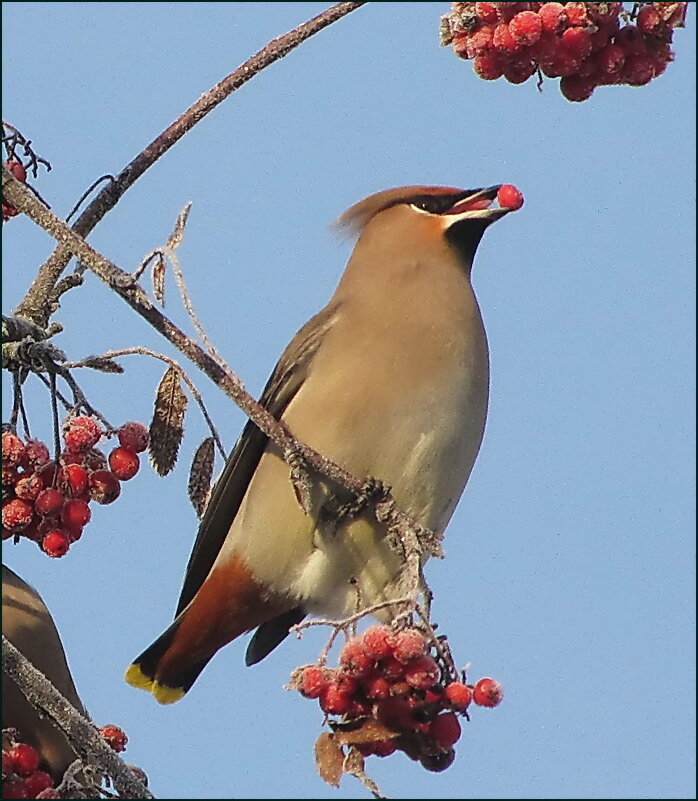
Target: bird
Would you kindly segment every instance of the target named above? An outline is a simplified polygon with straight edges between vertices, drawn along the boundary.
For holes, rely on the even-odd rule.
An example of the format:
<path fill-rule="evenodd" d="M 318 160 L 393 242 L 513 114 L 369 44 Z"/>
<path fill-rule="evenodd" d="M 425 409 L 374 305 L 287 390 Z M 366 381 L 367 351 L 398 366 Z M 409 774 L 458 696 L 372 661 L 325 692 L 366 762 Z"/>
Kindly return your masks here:
<path fill-rule="evenodd" d="M 388 485 L 399 508 L 420 525 L 442 535 L 472 471 L 484 435 L 489 393 L 489 358 L 486 332 L 471 282 L 472 259 L 486 229 L 512 209 L 493 205 L 500 186 L 475 189 L 416 185 L 383 190 L 353 205 L 335 222 L 338 228 L 358 240 L 330 301 L 297 332 L 280 358 L 259 400 L 296 438 L 361 479 L 374 478 Z M 132 686 L 149 691 L 163 705 L 182 699 L 216 651 L 243 634 L 256 630 L 246 651 L 247 666 L 266 657 L 307 614 L 340 618 L 396 598 L 405 560 L 386 540 L 386 529 L 369 511 L 338 523 L 334 512 L 351 497 L 330 480 L 315 476 L 308 510 L 299 505 L 281 449 L 248 420 L 213 489 L 191 553 L 173 623 L 127 668 L 125 679 Z M 389 606 L 375 617 L 390 615 Z"/>
<path fill-rule="evenodd" d="M 15 647 L 45 675 L 53 685 L 83 716 L 87 714 L 79 697 L 69 668 L 59 634 L 50 612 L 38 592 L 7 566 L 2 566 L 2 632 Z M 40 755 L 40 767 L 50 773 L 56 783 L 60 783 L 66 769 L 78 756 L 63 731 L 35 709 L 26 698 L 12 678 L 5 674 L 2 687 L 3 709 L 3 728 L 13 728 L 18 731 L 22 741 L 34 747 Z"/>

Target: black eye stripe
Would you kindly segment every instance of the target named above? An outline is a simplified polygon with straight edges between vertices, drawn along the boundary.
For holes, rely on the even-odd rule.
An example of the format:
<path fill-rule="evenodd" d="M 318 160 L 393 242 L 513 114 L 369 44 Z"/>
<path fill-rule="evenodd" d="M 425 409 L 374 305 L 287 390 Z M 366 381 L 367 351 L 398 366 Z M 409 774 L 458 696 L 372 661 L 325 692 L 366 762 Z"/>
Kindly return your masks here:
<path fill-rule="evenodd" d="M 442 214 L 449 210 L 456 202 L 464 197 L 464 194 L 456 194 L 452 195 L 419 195 L 409 199 L 406 202 L 432 214 Z"/>

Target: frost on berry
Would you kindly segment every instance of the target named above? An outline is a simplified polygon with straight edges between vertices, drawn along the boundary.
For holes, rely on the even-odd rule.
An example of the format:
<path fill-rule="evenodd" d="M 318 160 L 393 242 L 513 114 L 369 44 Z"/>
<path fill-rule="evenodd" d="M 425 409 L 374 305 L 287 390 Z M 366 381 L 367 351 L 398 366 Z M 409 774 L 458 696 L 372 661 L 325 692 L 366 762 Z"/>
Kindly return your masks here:
<path fill-rule="evenodd" d="M 540 37 L 542 30 L 542 22 L 538 13 L 531 11 L 522 11 L 514 16 L 509 24 L 509 30 L 514 41 L 525 46 L 532 45 L 536 43 Z"/>
<path fill-rule="evenodd" d="M 66 532 L 60 529 L 50 529 L 44 536 L 40 544 L 42 550 L 50 557 L 55 558 L 59 558 L 63 556 L 68 552 L 70 545 L 70 537 Z"/>
<path fill-rule="evenodd" d="M 21 439 L 13 433 L 9 431 L 2 432 L 2 459 L 3 465 L 7 464 L 15 466 L 19 466 L 22 462 L 25 450 L 25 446 Z"/>
<path fill-rule="evenodd" d="M 85 501 L 77 499 L 70 499 L 65 502 L 61 511 L 61 519 L 64 525 L 70 529 L 82 529 L 90 521 L 91 513 L 87 503 Z"/>
<path fill-rule="evenodd" d="M 468 707 L 472 700 L 472 690 L 468 686 L 461 682 L 456 681 L 449 684 L 444 688 L 444 696 L 450 707 L 456 711 L 463 711 Z"/>
<path fill-rule="evenodd" d="M 120 727 L 110 724 L 103 726 L 99 729 L 101 736 L 105 739 L 112 749 L 118 753 L 124 751 L 128 742 L 128 738 L 124 731 Z"/>
<path fill-rule="evenodd" d="M 343 715 L 350 711 L 352 704 L 352 698 L 351 693 L 345 691 L 338 687 L 336 683 L 332 682 L 325 685 L 321 691 L 320 700 L 320 705 L 323 711 L 328 714 L 339 715 Z"/>
<path fill-rule="evenodd" d="M 36 499 L 43 489 L 44 485 L 40 476 L 36 473 L 24 476 L 18 479 L 14 486 L 14 491 L 17 498 L 28 501 L 36 501 Z"/>
<path fill-rule="evenodd" d="M 339 660 L 340 667 L 345 674 L 354 677 L 359 677 L 367 674 L 373 667 L 374 661 L 364 650 L 361 638 L 354 638 L 346 643 L 342 650 Z"/>
<path fill-rule="evenodd" d="M 502 686 L 492 678 L 486 677 L 479 680 L 475 685 L 473 689 L 473 700 L 475 704 L 485 707 L 495 707 L 500 703 L 503 697 Z"/>
<path fill-rule="evenodd" d="M 317 666 L 308 666 L 302 673 L 298 690 L 307 698 L 312 699 L 319 698 L 323 690 L 328 683 L 327 675 L 327 671 Z"/>
<path fill-rule="evenodd" d="M 53 779 L 46 771 L 37 770 L 25 778 L 24 783 L 29 798 L 36 798 L 41 793 L 53 787 Z"/>
<path fill-rule="evenodd" d="M 393 654 L 394 640 L 392 633 L 386 626 L 374 625 L 367 629 L 363 634 L 361 639 L 363 650 L 372 658 L 377 660 L 385 658 Z"/>
<path fill-rule="evenodd" d="M 35 508 L 39 515 L 49 517 L 58 513 L 62 507 L 64 500 L 64 496 L 58 489 L 52 488 L 47 488 L 40 492 L 35 502 Z"/>
<path fill-rule="evenodd" d="M 126 423 L 119 429 L 117 433 L 120 445 L 137 453 L 145 451 L 148 446 L 149 440 L 149 433 L 147 428 L 140 422 L 131 421 Z"/>
<path fill-rule="evenodd" d="M 404 629 L 396 634 L 393 652 L 396 659 L 401 662 L 406 663 L 413 661 L 426 654 L 427 648 L 427 644 L 423 633 L 417 629 Z"/>
<path fill-rule="evenodd" d="M 418 689 L 428 689 L 434 686 L 437 682 L 440 674 L 440 670 L 435 660 L 430 656 L 424 655 L 405 665 L 405 681 L 412 687 Z"/>
<path fill-rule="evenodd" d="M 33 504 L 19 498 L 15 498 L 3 504 L 2 509 L 2 524 L 4 528 L 14 532 L 18 532 L 27 527 L 32 522 L 33 516 Z"/>
<path fill-rule="evenodd" d="M 102 430 L 99 424 L 94 418 L 86 416 L 78 416 L 70 419 L 64 438 L 67 450 L 71 452 L 78 452 L 85 451 L 95 446 L 99 440 L 102 434 Z"/>
<path fill-rule="evenodd" d="M 22 466 L 28 470 L 33 470 L 47 464 L 50 460 L 49 450 L 45 444 L 39 440 L 31 440 L 26 441 L 22 462 Z"/>

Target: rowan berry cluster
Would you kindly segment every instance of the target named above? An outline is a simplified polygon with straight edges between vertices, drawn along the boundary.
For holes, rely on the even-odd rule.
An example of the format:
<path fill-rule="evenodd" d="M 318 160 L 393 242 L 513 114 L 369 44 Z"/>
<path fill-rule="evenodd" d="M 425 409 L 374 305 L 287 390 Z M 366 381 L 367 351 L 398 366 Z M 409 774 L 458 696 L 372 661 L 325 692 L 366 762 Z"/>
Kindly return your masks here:
<path fill-rule="evenodd" d="M 54 787 L 54 781 L 50 774 L 45 771 L 39 769 L 40 759 L 39 753 L 32 746 L 18 741 L 14 738 L 9 738 L 6 744 L 3 736 L 2 765 L 2 799 L 9 799 L 60 798 Z"/>
<path fill-rule="evenodd" d="M 62 797 L 50 774 L 40 769 L 41 754 L 32 746 L 20 741 L 18 731 L 6 728 L 3 732 L 2 768 L 2 799 L 57 799 Z M 123 730 L 116 726 L 111 724 L 100 727 L 99 732 L 114 751 L 118 753 L 124 751 L 128 739 Z M 129 766 L 146 784 L 147 778 L 142 770 L 133 766 Z"/>
<path fill-rule="evenodd" d="M 147 448 L 149 437 L 147 428 L 139 422 L 128 422 L 115 432 L 106 432 L 94 417 L 78 416 L 69 420 L 63 433 L 64 447 L 57 459 L 51 459 L 46 445 L 40 441 L 31 439 L 25 442 L 12 431 L 3 431 L 2 438 L 2 539 L 25 537 L 35 541 L 49 557 L 61 557 L 68 551 L 72 543 L 78 540 L 91 517 L 89 503 L 110 504 L 119 497 L 121 490 L 120 482 L 130 479 L 138 473 L 140 462 L 138 454 Z M 116 434 L 120 443 L 107 457 L 96 447 L 101 437 Z"/>
<path fill-rule="evenodd" d="M 688 3 L 684 2 L 662 2 L 634 3 L 631 11 L 626 11 L 622 2 L 456 2 L 442 23 L 442 43 L 451 45 L 457 56 L 472 61 L 475 73 L 484 80 L 495 80 L 502 77 L 514 84 L 523 83 L 535 74 L 560 79 L 560 90 L 566 99 L 576 102 L 587 100 L 598 86 L 609 85 L 643 86 L 662 74 L 674 57 L 671 46 L 674 28 L 683 26 Z"/>
<path fill-rule="evenodd" d="M 15 159 L 9 159 L 3 164 L 20 182 L 25 182 L 27 174 L 24 165 L 19 161 Z M 2 203 L 2 214 L 4 222 L 17 215 L 18 213 L 17 209 L 3 198 Z"/>
<path fill-rule="evenodd" d="M 379 723 L 385 733 L 384 739 L 376 739 L 376 725 L 371 726 L 371 736 L 367 742 L 354 741 L 362 755 L 386 757 L 399 749 L 428 769 L 438 773 L 449 767 L 455 758 L 454 746 L 462 734 L 458 715 L 468 716 L 466 711 L 471 703 L 487 707 L 495 707 L 502 699 L 502 687 L 491 678 L 483 678 L 473 685 L 454 679 L 432 654 L 428 640 L 418 628 L 407 628 L 395 633 L 386 626 L 376 625 L 346 643 L 340 654 L 338 669 L 317 665 L 307 666 L 294 672 L 290 686 L 308 698 L 317 699 L 325 715 L 341 718 L 331 724 L 337 727 L 356 725 L 368 720 Z"/>

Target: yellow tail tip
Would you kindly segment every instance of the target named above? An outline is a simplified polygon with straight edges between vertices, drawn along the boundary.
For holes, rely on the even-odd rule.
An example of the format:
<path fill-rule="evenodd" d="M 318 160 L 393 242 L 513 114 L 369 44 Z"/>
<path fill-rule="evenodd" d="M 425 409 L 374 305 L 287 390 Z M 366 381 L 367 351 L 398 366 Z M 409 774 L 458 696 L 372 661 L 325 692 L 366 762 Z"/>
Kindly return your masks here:
<path fill-rule="evenodd" d="M 134 663 L 127 668 L 125 675 L 125 679 L 126 683 L 136 688 L 150 692 L 159 703 L 164 705 L 174 703 L 181 699 L 185 694 L 185 690 L 180 687 L 168 687 L 145 675 L 138 664 Z"/>

